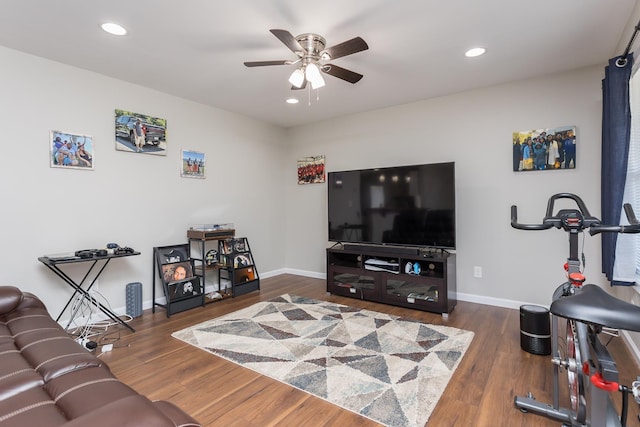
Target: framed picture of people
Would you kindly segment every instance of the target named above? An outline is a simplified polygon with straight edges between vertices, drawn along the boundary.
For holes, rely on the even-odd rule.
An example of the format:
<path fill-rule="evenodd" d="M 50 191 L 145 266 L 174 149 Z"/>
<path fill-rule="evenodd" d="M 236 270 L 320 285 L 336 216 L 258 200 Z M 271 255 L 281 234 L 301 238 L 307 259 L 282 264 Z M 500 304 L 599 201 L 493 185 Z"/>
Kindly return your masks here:
<path fill-rule="evenodd" d="M 49 148 L 50 156 L 50 167 L 60 168 L 94 170 L 95 152 L 94 154 L 95 146 L 92 136 L 76 134 L 73 133 L 54 130 L 50 132 Z"/>
<path fill-rule="evenodd" d="M 189 178 L 205 178 L 205 172 L 206 170 L 205 165 L 206 161 L 205 157 L 205 153 L 201 152 L 194 151 L 188 150 L 182 150 L 181 161 L 181 176 Z"/>
<path fill-rule="evenodd" d="M 554 128 L 537 129 L 513 132 L 512 138 L 513 160 L 512 166 L 514 172 L 546 171 L 564 169 L 576 169 L 577 142 L 575 126 L 562 126 Z"/>
<path fill-rule="evenodd" d="M 325 183 L 325 155 L 319 155 L 321 156 L 308 157 L 297 160 L 297 166 L 298 184 Z"/>
<path fill-rule="evenodd" d="M 166 155 L 167 151 L 167 144 L 166 131 L 167 123 L 166 119 L 151 116 L 139 113 L 121 109 L 115 109 L 115 134 L 116 150 L 121 151 L 144 154 L 161 155 Z"/>

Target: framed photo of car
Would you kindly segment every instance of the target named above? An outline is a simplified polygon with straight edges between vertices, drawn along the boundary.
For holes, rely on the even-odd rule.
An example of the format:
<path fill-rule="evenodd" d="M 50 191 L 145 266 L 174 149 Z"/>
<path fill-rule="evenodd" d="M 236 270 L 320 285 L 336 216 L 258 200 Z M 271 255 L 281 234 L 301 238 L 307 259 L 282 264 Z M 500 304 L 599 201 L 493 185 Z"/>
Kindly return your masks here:
<path fill-rule="evenodd" d="M 115 134 L 116 150 L 136 153 L 158 155 L 166 155 L 167 151 L 167 146 L 166 129 L 167 123 L 165 119 L 150 116 L 143 114 L 121 109 L 115 109 Z"/>
<path fill-rule="evenodd" d="M 82 135 L 54 130 L 50 134 L 49 147 L 50 145 L 50 166 L 56 168 L 94 170 L 94 151 L 95 145 L 92 137 L 87 135 Z"/>

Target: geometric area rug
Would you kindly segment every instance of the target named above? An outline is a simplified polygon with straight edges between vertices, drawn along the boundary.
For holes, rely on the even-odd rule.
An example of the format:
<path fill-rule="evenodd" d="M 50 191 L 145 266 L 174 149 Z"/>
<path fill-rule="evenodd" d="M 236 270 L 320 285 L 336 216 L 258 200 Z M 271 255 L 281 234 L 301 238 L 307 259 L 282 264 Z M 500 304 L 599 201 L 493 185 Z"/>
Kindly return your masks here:
<path fill-rule="evenodd" d="M 173 333 L 173 337 L 308 393 L 387 426 L 424 426 L 473 338 L 473 332 L 440 325 L 431 325 L 404 318 L 348 306 L 285 294 L 275 298 Z"/>

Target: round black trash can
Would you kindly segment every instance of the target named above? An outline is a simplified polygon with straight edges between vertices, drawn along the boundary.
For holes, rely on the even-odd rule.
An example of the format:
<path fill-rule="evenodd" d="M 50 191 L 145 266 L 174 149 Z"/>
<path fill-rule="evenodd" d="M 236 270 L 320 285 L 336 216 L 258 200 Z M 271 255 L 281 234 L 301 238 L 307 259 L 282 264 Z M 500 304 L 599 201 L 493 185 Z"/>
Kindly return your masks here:
<path fill-rule="evenodd" d="M 549 310 L 544 307 L 532 305 L 522 305 L 520 308 L 520 335 L 521 347 L 523 350 L 536 355 L 549 355 L 551 352 L 551 342 L 550 321 Z"/>

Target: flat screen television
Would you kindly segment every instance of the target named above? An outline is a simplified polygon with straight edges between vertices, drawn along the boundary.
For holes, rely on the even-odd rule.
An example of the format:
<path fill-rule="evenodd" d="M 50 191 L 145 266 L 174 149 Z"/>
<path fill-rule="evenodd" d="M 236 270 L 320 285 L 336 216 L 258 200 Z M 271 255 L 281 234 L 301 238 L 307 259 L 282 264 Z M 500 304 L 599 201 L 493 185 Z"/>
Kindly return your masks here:
<path fill-rule="evenodd" d="M 360 170 L 338 171 L 328 173 L 328 236 L 330 241 L 346 243 L 384 244 L 406 246 L 416 246 L 445 249 L 455 249 L 455 162 L 441 163 L 403 166 Z"/>

